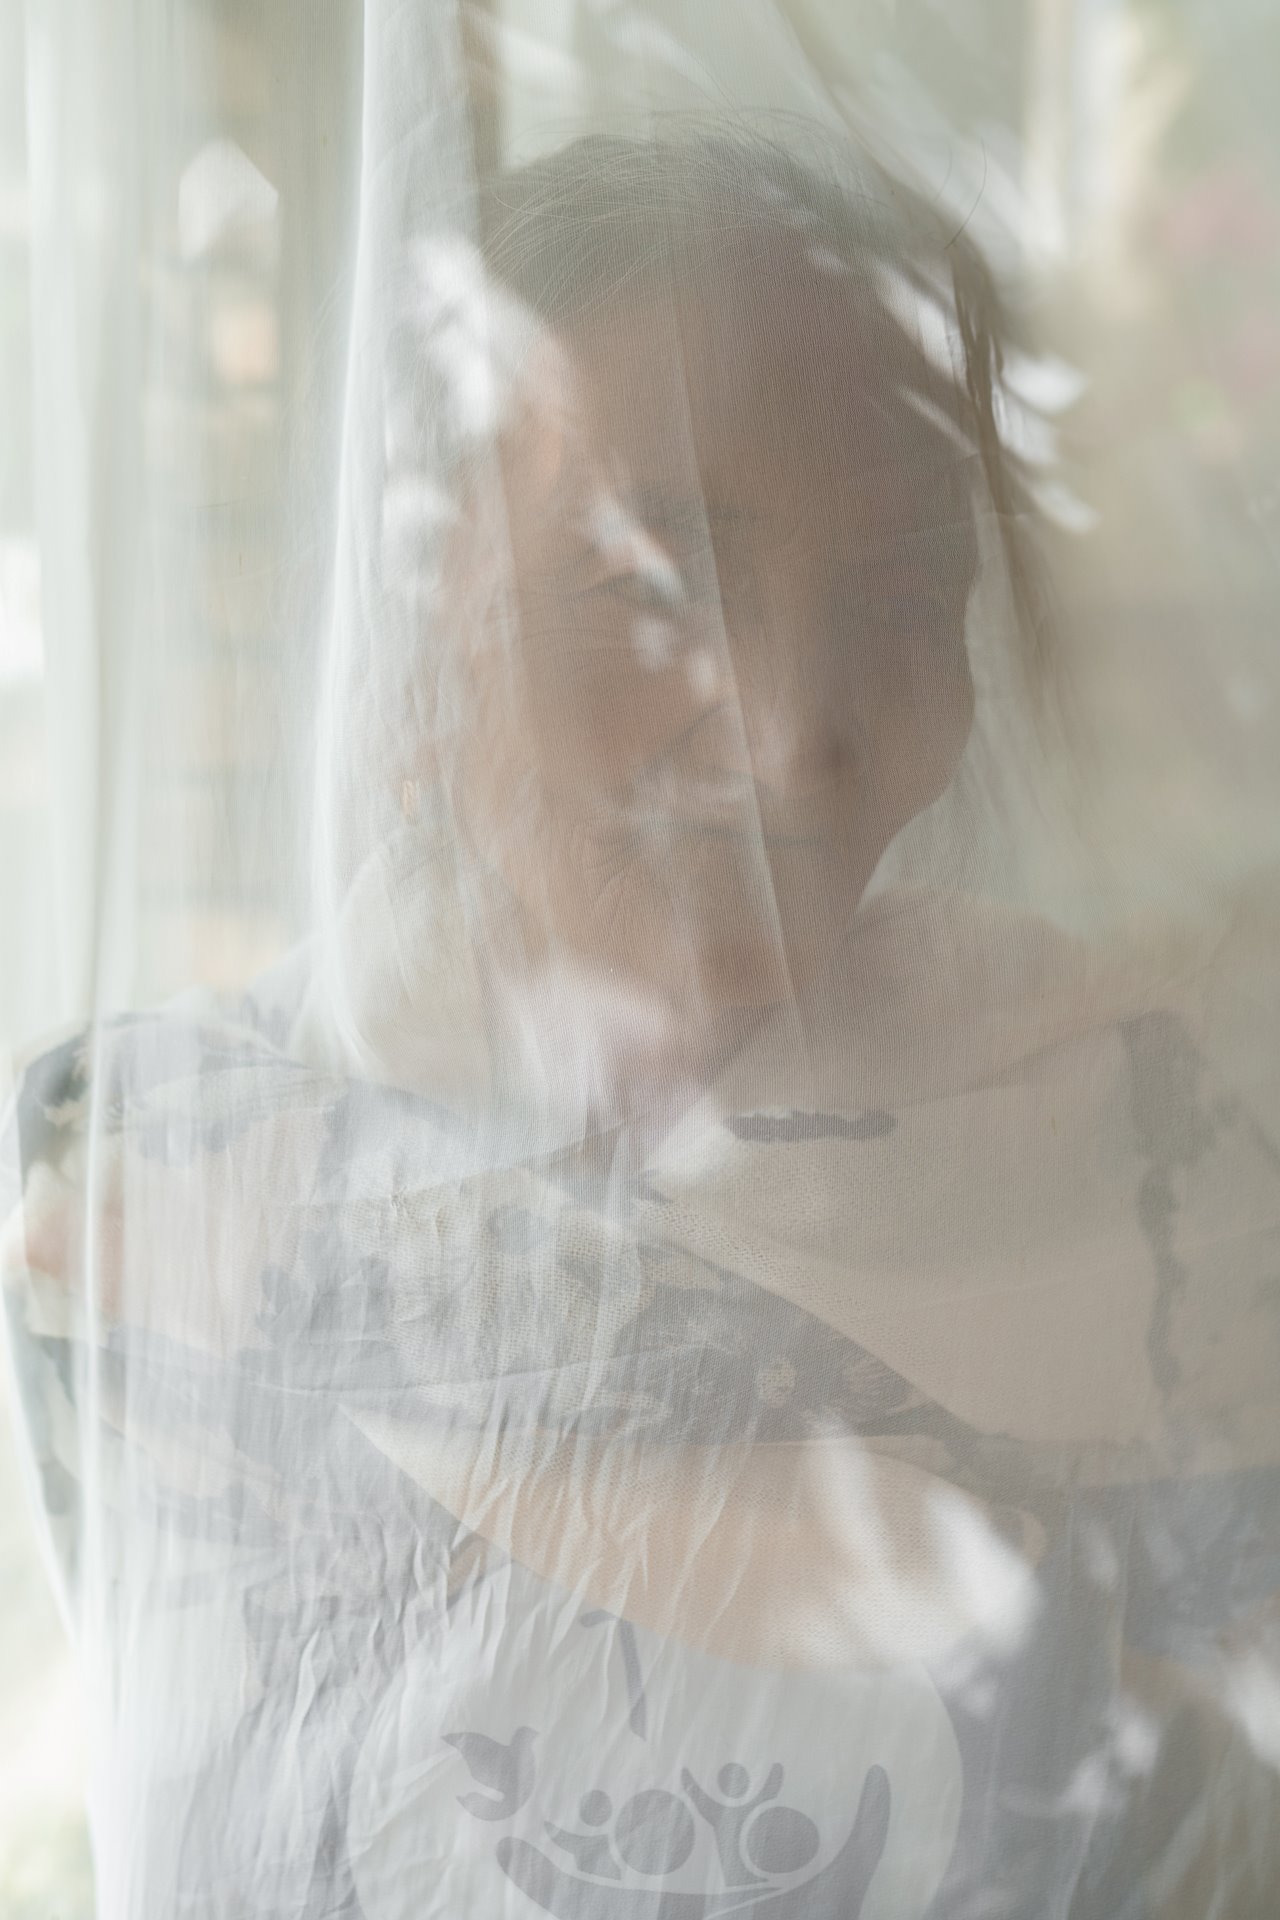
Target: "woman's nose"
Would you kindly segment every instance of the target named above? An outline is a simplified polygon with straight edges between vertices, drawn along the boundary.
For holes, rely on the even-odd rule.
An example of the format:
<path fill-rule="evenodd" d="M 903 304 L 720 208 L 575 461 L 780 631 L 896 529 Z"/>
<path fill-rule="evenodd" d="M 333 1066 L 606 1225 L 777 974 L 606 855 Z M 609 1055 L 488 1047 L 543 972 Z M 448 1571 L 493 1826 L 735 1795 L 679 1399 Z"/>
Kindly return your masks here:
<path fill-rule="evenodd" d="M 675 744 L 680 754 L 707 769 L 743 773 L 776 793 L 800 794 L 830 785 L 846 772 L 852 760 L 853 730 L 843 703 L 820 697 L 817 690 L 792 684 L 762 687 L 735 670 L 729 650 L 708 648 L 692 652 L 684 664 L 697 716 Z"/>
<path fill-rule="evenodd" d="M 689 688 L 710 720 L 698 729 L 699 745 L 704 747 L 715 731 L 731 752 L 733 766 L 778 793 L 800 794 L 829 785 L 844 774 L 852 761 L 856 730 L 849 708 L 848 689 L 831 684 L 835 676 L 816 665 L 811 645 L 797 644 L 807 636 L 752 633 L 740 635 L 728 621 L 723 635 L 686 656 Z"/>
<path fill-rule="evenodd" d="M 852 729 L 840 704 L 806 697 L 778 697 L 762 703 L 744 702 L 744 728 L 755 779 L 778 793 L 800 796 L 829 786 L 843 777 L 852 763 Z"/>

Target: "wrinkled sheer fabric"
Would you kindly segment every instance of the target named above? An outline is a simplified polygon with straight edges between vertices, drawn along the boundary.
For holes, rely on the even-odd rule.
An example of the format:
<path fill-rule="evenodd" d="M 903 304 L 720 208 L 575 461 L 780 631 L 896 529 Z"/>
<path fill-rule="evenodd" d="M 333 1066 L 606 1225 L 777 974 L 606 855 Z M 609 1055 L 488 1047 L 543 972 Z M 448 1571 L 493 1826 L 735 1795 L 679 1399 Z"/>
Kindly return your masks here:
<path fill-rule="evenodd" d="M 28 9 L 37 403 L 51 738 L 62 758 L 59 1035 L 20 1034 L 0 1193 L 11 1367 L 54 1572 L 86 1681 L 98 1911 L 106 1916 L 842 1920 L 1265 1916 L 1280 1892 L 1276 1594 L 1280 1584 L 1280 1152 L 1263 884 L 1240 809 L 1189 851 L 1170 795 L 1193 761 L 1152 693 L 1174 783 L 1144 796 L 1176 829 L 1151 839 L 1069 687 L 1093 588 L 1119 635 L 1144 617 L 1104 561 L 1107 514 L 1063 469 L 1055 422 L 1086 384 L 1045 340 L 1071 203 L 1043 152 L 1015 193 L 1012 133 L 911 21 L 814 5 L 479 7 L 367 0 L 360 36 L 335 8 L 269 28 L 228 10 L 136 8 L 122 45 L 77 6 Z M 1176 554 L 1149 576 L 1184 652 L 1231 543 L 1207 531 L 1203 576 Z M 1025 29 L 1027 149 L 1059 139 L 1053 8 Z M 1276 670 L 1259 649 L 1235 692 L 1264 711 Z M 1242 748 L 1226 787 L 1261 790 Z M 1163 477 L 1194 468 L 1189 426 Z"/>

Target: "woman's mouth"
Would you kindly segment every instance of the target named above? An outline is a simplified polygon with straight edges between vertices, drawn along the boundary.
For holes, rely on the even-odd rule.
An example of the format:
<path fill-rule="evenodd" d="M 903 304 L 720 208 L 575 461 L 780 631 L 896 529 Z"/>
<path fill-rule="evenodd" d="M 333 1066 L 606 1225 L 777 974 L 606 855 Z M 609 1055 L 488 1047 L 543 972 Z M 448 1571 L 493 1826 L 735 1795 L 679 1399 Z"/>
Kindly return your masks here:
<path fill-rule="evenodd" d="M 777 796 L 764 792 L 752 776 L 716 769 L 683 769 L 667 766 L 651 770 L 638 787 L 632 804 L 625 809 L 628 825 L 638 832 L 660 839 L 675 833 L 746 840 L 757 839 L 766 849 L 820 846 L 823 836 L 806 825 L 781 817 Z"/>

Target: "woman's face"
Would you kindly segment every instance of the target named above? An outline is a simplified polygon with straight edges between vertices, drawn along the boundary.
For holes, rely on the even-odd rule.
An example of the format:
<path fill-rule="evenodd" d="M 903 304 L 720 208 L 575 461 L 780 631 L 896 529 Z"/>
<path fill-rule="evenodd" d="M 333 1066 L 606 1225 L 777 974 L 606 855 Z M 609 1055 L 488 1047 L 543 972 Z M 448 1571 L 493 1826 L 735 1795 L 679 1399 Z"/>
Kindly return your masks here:
<path fill-rule="evenodd" d="M 959 457 L 897 397 L 907 358 L 885 321 L 858 318 L 846 287 L 809 269 L 806 285 L 772 260 L 769 275 L 725 276 L 676 300 L 645 299 L 576 325 L 530 358 L 523 416 L 502 442 L 499 486 L 469 519 L 449 565 L 456 597 L 473 612 L 452 786 L 459 824 L 472 852 L 503 877 L 523 920 L 522 965 L 563 972 L 580 996 L 653 1037 L 708 1032 L 737 1012 L 808 995 L 830 980 L 842 936 L 888 841 L 948 785 L 972 721 L 963 621 L 975 562 L 971 510 Z"/>

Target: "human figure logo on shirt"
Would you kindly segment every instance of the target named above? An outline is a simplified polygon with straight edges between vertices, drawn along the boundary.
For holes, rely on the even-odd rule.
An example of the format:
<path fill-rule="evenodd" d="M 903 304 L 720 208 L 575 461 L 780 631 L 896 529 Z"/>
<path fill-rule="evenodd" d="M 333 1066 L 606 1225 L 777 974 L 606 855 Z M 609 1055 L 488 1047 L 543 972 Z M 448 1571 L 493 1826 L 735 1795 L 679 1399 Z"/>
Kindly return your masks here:
<path fill-rule="evenodd" d="M 736 1758 L 726 1758 L 716 1773 L 714 1793 L 685 1766 L 679 1771 L 678 1790 L 656 1783 L 631 1794 L 620 1806 L 599 1782 L 588 1786 L 579 1799 L 574 1824 L 545 1820 L 546 1847 L 508 1833 L 497 1840 L 494 1855 L 503 1873 L 539 1908 L 563 1920 L 707 1920 L 733 1912 L 759 1920 L 856 1920 L 885 1848 L 892 1795 L 885 1769 L 872 1765 L 864 1776 L 855 1821 L 843 1845 L 825 1867 L 800 1879 L 822 1851 L 822 1835 L 808 1814 L 782 1801 L 786 1769 L 776 1760 L 759 1776 Z M 457 1797 L 466 1812 L 480 1821 L 500 1823 L 515 1817 L 534 1792 L 537 1779 L 537 1729 L 520 1725 L 507 1743 L 460 1729 L 443 1736 L 465 1762 L 478 1789 Z M 612 1623 L 622 1656 L 630 1698 L 629 1731 L 634 1739 L 646 1739 L 645 1700 L 632 1628 L 597 1610 L 581 1617 L 581 1626 Z M 702 1893 L 668 1884 L 695 1852 L 700 1824 L 710 1835 L 720 1885 Z"/>

